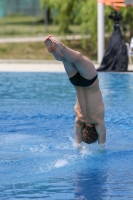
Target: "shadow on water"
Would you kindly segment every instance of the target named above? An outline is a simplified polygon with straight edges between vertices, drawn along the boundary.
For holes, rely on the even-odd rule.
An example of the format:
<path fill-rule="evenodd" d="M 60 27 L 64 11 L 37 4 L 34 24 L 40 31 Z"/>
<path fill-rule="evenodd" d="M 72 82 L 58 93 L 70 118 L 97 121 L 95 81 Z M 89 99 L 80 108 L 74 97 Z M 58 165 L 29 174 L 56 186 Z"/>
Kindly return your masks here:
<path fill-rule="evenodd" d="M 85 200 L 89 200 L 87 199 L 96 200 L 103 200 L 104 198 L 104 194 L 106 193 L 106 189 L 104 187 L 107 177 L 106 172 L 101 170 L 89 170 L 84 173 L 84 172 L 77 173 L 77 174 L 75 178 L 75 187 L 74 192 L 75 196 L 75 200 L 80 200 L 78 199 Z"/>

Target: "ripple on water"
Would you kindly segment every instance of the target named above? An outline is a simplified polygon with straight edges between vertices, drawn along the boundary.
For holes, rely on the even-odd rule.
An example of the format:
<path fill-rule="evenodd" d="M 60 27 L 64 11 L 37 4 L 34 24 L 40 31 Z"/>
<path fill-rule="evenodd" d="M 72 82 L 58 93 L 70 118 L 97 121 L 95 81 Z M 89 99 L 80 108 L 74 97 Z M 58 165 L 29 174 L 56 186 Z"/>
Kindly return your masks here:
<path fill-rule="evenodd" d="M 97 149 L 97 144 L 89 145 L 84 145 L 81 152 L 75 147 L 73 126 L 75 117 L 73 110 L 75 102 L 75 91 L 71 86 L 65 73 L 1 73 L 0 86 L 0 143 L 0 191 L 2 200 L 18 198 L 23 199 L 31 198 L 50 199 L 56 200 L 63 199 L 83 199 L 102 200 L 106 199 L 111 200 L 122 200 L 133 199 L 132 181 L 133 151 L 132 143 L 133 139 L 132 129 L 133 125 L 133 108 L 132 104 L 133 100 L 133 92 L 132 88 L 133 82 L 133 74 L 125 74 L 99 73 L 99 80 L 105 105 L 105 121 L 107 129 L 107 146 L 106 151 L 101 153 Z"/>

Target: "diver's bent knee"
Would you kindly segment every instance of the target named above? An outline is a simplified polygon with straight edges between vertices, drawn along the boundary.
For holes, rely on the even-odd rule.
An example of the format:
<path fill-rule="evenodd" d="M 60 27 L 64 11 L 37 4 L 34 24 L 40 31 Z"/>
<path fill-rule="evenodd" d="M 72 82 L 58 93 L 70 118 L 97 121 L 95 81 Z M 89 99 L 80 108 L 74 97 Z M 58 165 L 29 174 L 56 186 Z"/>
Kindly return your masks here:
<path fill-rule="evenodd" d="M 82 53 L 81 53 L 77 51 L 77 61 L 81 61 L 83 58 L 83 57 Z"/>

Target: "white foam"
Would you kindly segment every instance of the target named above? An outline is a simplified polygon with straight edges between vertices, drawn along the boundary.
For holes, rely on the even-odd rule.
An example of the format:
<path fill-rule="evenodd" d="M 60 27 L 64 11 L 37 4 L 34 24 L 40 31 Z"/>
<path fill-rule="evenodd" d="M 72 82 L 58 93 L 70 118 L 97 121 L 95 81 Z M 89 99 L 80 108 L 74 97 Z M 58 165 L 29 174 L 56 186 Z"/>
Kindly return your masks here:
<path fill-rule="evenodd" d="M 44 152 L 46 150 L 46 146 L 42 144 L 40 145 L 38 145 L 30 146 L 29 149 L 31 152 Z"/>
<path fill-rule="evenodd" d="M 82 143 L 80 148 L 77 147 L 79 147 L 76 143 L 74 139 L 69 135 L 69 137 L 68 137 L 71 142 L 72 142 L 72 146 L 77 149 L 79 149 L 80 152 L 82 156 L 89 155 L 93 154 L 92 153 L 91 149 L 90 151 L 90 146 L 91 146 L 93 145 L 89 145 L 85 143 Z"/>
<path fill-rule="evenodd" d="M 61 159 L 57 160 L 57 161 L 54 166 L 57 168 L 62 167 L 68 164 L 68 161 L 64 159 Z"/>
<path fill-rule="evenodd" d="M 77 147 L 76 144 L 75 140 L 69 135 L 68 137 L 71 142 L 72 142 L 72 145 L 75 149 Z"/>

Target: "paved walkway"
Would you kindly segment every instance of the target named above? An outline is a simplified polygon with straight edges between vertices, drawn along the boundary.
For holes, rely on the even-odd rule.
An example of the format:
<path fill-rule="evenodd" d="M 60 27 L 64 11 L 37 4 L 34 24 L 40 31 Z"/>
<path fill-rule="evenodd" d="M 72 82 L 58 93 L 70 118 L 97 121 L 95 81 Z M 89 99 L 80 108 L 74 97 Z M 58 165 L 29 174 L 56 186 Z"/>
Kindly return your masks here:
<path fill-rule="evenodd" d="M 41 42 L 45 40 L 43 39 L 47 36 L 37 36 L 39 37 L 35 36 L 37 37 L 19 37 L 5 38 L 0 38 L 0 43 L 10 43 L 14 42 L 12 43 L 16 42 L 14 43 L 25 42 Z M 78 40 L 82 38 L 82 36 L 80 35 L 70 35 L 66 36 L 56 36 L 57 39 L 62 40 L 60 39 L 74 40 Z M 84 36 L 84 38 L 89 38 L 89 36 Z"/>
<path fill-rule="evenodd" d="M 25 61 L 21 62 L 17 61 L 11 61 L 13 62 L 8 61 L 6 62 L 0 62 L 0 72 L 65 72 L 63 65 L 61 62 L 53 62 L 48 61 L 44 62 L 38 61 L 39 62 L 35 61 L 33 62 Z"/>
<path fill-rule="evenodd" d="M 51 61 L 47 60 L 15 60 L 0 60 L 0 72 L 65 72 L 62 62 L 60 62 L 52 60 Z M 128 71 L 133 71 L 133 66 L 129 65 Z M 95 68 L 97 69 L 100 65 L 98 64 L 94 64 Z"/>
<path fill-rule="evenodd" d="M 60 62 L 52 60 L 51 61 L 47 60 L 16 60 L 0 60 L 0 72 L 65 72 L 64 67 L 62 63 L 63 62 Z M 96 64 L 95 67 L 97 68 L 100 66 Z"/>

